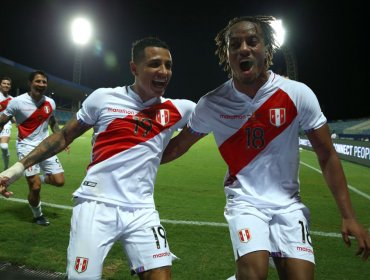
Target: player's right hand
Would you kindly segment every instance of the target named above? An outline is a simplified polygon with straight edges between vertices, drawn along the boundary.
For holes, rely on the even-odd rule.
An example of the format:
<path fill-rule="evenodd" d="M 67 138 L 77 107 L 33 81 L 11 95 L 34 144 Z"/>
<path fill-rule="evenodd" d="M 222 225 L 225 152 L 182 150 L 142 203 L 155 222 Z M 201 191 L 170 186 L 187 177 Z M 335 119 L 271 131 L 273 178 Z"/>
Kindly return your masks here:
<path fill-rule="evenodd" d="M 1 195 L 7 198 L 9 198 L 12 194 L 13 196 L 13 192 L 7 190 L 7 186 L 5 185 L 1 185 L 0 187 L 0 191 Z M 6 178 L 0 178 L 0 181 L 3 182 L 6 180 L 8 180 L 8 178 L 4 177 Z"/>
<path fill-rule="evenodd" d="M 8 190 L 8 186 L 21 177 L 24 173 L 25 168 L 23 164 L 19 162 L 18 162 L 6 170 L 0 173 L 0 194 L 7 198 L 11 196 L 13 193 L 9 191 Z"/>

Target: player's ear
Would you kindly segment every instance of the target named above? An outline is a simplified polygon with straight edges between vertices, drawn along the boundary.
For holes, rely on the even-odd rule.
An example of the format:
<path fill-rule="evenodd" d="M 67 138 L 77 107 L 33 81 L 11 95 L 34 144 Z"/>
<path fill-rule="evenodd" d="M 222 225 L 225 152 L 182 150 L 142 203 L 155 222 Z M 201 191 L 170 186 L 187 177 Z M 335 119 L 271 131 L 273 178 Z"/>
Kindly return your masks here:
<path fill-rule="evenodd" d="M 130 63 L 130 67 L 131 73 L 135 76 L 137 76 L 137 68 L 136 64 L 132 61 Z"/>

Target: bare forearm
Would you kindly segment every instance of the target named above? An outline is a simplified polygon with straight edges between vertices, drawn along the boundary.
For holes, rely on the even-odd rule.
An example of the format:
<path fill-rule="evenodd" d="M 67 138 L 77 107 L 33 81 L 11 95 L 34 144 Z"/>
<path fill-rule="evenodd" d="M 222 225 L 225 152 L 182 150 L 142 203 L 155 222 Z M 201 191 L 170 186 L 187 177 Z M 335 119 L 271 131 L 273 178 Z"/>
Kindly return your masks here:
<path fill-rule="evenodd" d="M 171 140 L 164 152 L 162 156 L 161 163 L 162 164 L 164 164 L 176 159 L 177 158 L 184 154 L 188 149 L 189 148 L 185 148 L 181 149 L 178 145 L 177 147 L 176 139 L 172 139 L 174 140 Z"/>
<path fill-rule="evenodd" d="M 199 135 L 201 134 L 194 134 L 190 132 L 189 128 L 184 128 L 180 133 L 180 134 L 175 137 L 171 139 L 164 152 L 161 160 L 161 164 L 164 164 L 176 159 L 177 158 L 181 156 L 188 151 L 191 146 L 205 136 L 205 134 Z"/>
<path fill-rule="evenodd" d="M 59 132 L 61 129 L 60 130 L 59 125 L 55 117 L 53 116 L 52 116 L 49 121 L 49 124 L 51 129 L 53 133 Z"/>
<path fill-rule="evenodd" d="M 30 153 L 20 161 L 23 165 L 27 168 L 33 165 L 51 157 L 55 155 L 61 151 L 70 144 L 66 140 L 61 130 L 51 135 L 45 139 Z"/>
<path fill-rule="evenodd" d="M 332 142 L 330 137 L 329 128 L 327 124 L 318 129 L 307 133 L 307 135 L 317 156 L 324 178 L 332 193 L 343 219 L 348 219 L 354 218 L 355 214 L 351 202 L 346 179 L 341 163 Z"/>
<path fill-rule="evenodd" d="M 323 175 L 332 193 L 341 214 L 342 218 L 354 218 L 355 216 L 354 210 L 351 202 L 346 179 L 343 169 L 339 160 L 336 155 L 332 155 L 328 160 L 328 161 L 324 163 L 320 162 L 321 168 L 323 172 Z"/>

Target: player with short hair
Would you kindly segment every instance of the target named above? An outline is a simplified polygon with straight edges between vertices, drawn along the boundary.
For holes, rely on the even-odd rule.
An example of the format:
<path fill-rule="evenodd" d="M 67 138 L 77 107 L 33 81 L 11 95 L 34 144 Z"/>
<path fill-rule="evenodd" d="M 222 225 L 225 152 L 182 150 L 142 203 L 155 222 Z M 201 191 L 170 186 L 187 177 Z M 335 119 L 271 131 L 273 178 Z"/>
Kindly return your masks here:
<path fill-rule="evenodd" d="M 93 128 L 93 142 L 91 161 L 87 169 L 87 173 L 80 186 L 73 194 L 75 203 L 72 214 L 67 269 L 68 279 L 101 279 L 104 259 L 115 242 L 120 242 L 128 259 L 131 272 L 139 275 L 139 279 L 160 280 L 170 280 L 171 274 L 172 256 L 164 229 L 161 223 L 154 202 L 154 184 L 163 151 L 175 131 L 185 125 L 195 106 L 194 102 L 183 99 L 168 99 L 163 97 L 172 75 L 172 58 L 168 45 L 158 38 L 148 37 L 134 42 L 132 46 L 132 57 L 130 68 L 135 80 L 133 84 L 114 88 L 100 88 L 91 93 L 83 103 L 75 118 L 71 119 L 60 132 L 52 135 L 44 140 L 34 151 L 0 175 L 0 191 L 5 197 L 12 194 L 7 189 L 8 184 L 14 181 L 23 169 L 61 151 L 66 146 L 89 129 Z"/>
<path fill-rule="evenodd" d="M 48 76 L 43 70 L 37 70 L 30 73 L 29 78 L 30 91 L 13 98 L 0 116 L 0 130 L 7 124 L 9 120 L 13 118 L 17 121 L 18 135 L 16 147 L 19 160 L 29 153 L 49 135 L 48 128 L 49 124 L 51 129 L 54 133 L 60 130 L 54 114 L 56 107 L 54 100 L 45 95 L 48 82 Z M 24 172 L 29 188 L 28 201 L 34 217 L 33 221 L 37 224 L 42 226 L 46 226 L 50 224 L 47 218 L 43 215 L 40 196 L 41 188 L 41 184 L 45 183 L 60 187 L 64 185 L 64 170 L 57 156 L 43 159 L 39 164 L 29 166 Z M 44 171 L 44 175 L 39 175 L 41 170 Z"/>
<path fill-rule="evenodd" d="M 358 253 L 365 261 L 370 255 L 370 237 L 362 225 L 358 223 L 351 203 L 346 180 L 340 161 L 332 143 L 326 119 L 320 108 L 318 100 L 310 88 L 302 83 L 279 76 L 269 69 L 276 46 L 271 22 L 276 19 L 270 16 L 248 16 L 233 19 L 216 35 L 217 52 L 220 63 L 229 74 L 230 79 L 214 90 L 201 97 L 191 117 L 187 127 L 169 143 L 162 158 L 162 164 L 174 159 L 187 151 L 191 146 L 205 135 L 212 132 L 220 152 L 228 167 L 224 182 L 224 189 L 227 201 L 224 214 L 228 223 L 236 264 L 236 279 L 267 279 L 269 258 L 272 257 L 281 279 L 309 280 L 314 278 L 314 252 L 311 241 L 309 227 L 310 220 L 309 211 L 303 203 L 300 195 L 299 174 L 299 134 L 300 128 L 304 130 L 317 156 L 324 177 L 337 203 L 342 219 L 342 233 L 344 242 L 350 246 L 349 236 L 354 236 L 358 242 Z"/>

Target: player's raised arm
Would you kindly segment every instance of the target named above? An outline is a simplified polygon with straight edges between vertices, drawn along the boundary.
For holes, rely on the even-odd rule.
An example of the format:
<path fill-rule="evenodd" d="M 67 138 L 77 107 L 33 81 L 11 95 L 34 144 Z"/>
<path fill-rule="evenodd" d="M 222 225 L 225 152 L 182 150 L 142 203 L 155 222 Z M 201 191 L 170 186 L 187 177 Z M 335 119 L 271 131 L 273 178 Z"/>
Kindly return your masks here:
<path fill-rule="evenodd" d="M 8 197 L 13 194 L 7 190 L 7 187 L 22 176 L 25 169 L 48 158 L 55 155 L 67 147 L 73 140 L 81 135 L 88 130 L 91 126 L 85 124 L 81 122 L 78 122 L 76 118 L 72 118 L 60 131 L 58 131 L 52 134 L 42 141 L 35 149 L 22 159 L 6 170 L 0 174 L 0 192 L 4 197 Z"/>

